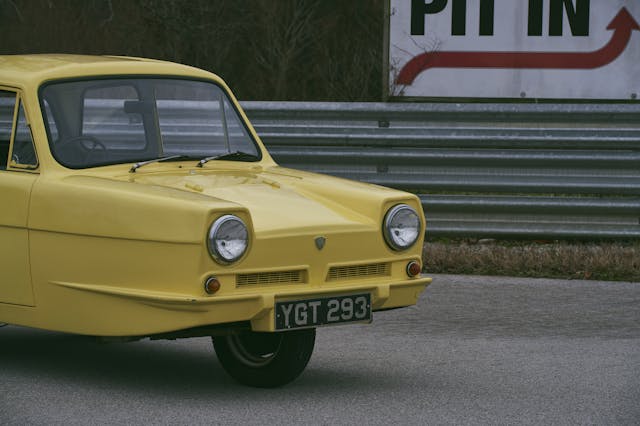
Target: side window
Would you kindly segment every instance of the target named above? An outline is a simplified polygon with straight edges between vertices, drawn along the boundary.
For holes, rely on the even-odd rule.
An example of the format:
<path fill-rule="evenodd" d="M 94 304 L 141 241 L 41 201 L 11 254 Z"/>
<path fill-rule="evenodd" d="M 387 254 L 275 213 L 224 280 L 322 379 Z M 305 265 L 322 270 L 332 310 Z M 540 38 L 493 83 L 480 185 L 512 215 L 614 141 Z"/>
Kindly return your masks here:
<path fill-rule="evenodd" d="M 16 99 L 16 94 L 13 92 L 4 91 L 0 90 L 0 169 L 4 170 L 7 166 L 10 143 L 13 129 L 13 122 Z"/>
<path fill-rule="evenodd" d="M 12 153 L 11 156 L 11 166 L 27 166 L 28 168 L 32 168 L 36 167 L 38 163 L 30 129 L 27 123 L 26 117 L 22 102 L 19 103 L 18 119 L 16 127 Z"/>

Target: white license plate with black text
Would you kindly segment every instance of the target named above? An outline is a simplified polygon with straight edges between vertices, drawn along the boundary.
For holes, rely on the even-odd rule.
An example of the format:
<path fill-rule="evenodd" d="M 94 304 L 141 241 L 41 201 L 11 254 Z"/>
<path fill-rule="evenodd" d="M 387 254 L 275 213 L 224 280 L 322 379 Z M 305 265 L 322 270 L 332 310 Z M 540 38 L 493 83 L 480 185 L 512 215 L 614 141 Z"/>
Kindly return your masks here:
<path fill-rule="evenodd" d="M 297 328 L 313 327 L 348 322 L 371 322 L 371 298 L 369 293 L 344 296 L 339 296 L 282 302 L 277 302 L 275 306 L 275 330 L 285 330 Z"/>

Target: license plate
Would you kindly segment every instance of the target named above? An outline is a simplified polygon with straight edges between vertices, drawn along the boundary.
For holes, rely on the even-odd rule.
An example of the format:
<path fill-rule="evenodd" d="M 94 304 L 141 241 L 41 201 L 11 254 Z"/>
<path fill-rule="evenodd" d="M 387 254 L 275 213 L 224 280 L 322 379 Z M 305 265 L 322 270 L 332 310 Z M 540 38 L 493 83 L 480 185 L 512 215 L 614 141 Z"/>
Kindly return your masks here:
<path fill-rule="evenodd" d="M 371 322 L 371 308 L 370 293 L 344 296 L 339 296 L 282 302 L 276 302 L 275 326 L 276 330 L 284 330 L 350 322 Z"/>

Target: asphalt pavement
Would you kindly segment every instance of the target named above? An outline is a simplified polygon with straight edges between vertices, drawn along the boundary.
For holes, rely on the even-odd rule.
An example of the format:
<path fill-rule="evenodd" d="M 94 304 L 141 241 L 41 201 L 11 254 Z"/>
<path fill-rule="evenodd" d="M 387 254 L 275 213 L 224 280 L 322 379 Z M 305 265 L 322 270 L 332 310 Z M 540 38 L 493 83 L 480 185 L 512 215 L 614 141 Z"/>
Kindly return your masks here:
<path fill-rule="evenodd" d="M 209 338 L 175 340 L 101 344 L 90 338 L 9 326 L 0 329 L 0 425 L 152 424 L 318 424 L 433 424 L 472 425 L 481 424 L 640 425 L 640 283 L 616 283 L 439 275 L 415 307 L 374 314 L 373 324 L 331 327 L 319 330 L 314 354 L 303 376 L 286 387 L 270 390 L 242 387 L 226 376 L 216 359 Z"/>

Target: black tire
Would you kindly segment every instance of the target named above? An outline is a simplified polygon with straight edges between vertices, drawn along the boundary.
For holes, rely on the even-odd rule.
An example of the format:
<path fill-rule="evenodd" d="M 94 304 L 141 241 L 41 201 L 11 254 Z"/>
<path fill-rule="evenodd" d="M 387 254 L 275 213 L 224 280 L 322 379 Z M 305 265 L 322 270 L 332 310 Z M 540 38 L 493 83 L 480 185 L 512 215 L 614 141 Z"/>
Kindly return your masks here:
<path fill-rule="evenodd" d="M 226 336 L 213 338 L 213 345 L 218 358 L 225 371 L 237 381 L 248 386 L 264 388 L 271 388 L 284 385 L 292 381 L 300 375 L 309 361 L 313 351 L 315 340 L 315 328 L 277 333 L 267 333 L 247 332 Z"/>

